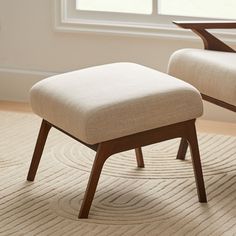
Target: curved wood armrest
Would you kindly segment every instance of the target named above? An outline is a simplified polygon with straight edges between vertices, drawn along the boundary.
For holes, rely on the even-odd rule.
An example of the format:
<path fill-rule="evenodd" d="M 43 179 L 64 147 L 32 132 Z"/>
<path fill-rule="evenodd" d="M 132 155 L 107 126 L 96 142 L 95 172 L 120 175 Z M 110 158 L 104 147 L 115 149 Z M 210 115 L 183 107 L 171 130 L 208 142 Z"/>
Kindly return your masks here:
<path fill-rule="evenodd" d="M 204 45 L 204 48 L 208 50 L 212 50 L 230 52 L 236 52 L 236 51 L 211 34 L 205 29 L 223 29 L 236 28 L 236 22 L 230 21 L 173 21 L 173 23 L 184 29 L 190 29 L 199 36 L 200 36 L 203 41 Z"/>

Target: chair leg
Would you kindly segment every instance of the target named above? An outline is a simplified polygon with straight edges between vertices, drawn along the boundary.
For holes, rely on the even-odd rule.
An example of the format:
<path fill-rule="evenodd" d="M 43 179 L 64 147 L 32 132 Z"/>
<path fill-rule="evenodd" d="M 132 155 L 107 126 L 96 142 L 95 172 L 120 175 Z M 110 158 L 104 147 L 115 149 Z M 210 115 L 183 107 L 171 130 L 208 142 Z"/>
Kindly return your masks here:
<path fill-rule="evenodd" d="M 176 159 L 184 160 L 186 156 L 188 145 L 188 143 L 186 139 L 184 138 L 182 138 L 180 144 L 178 152 Z"/>
<path fill-rule="evenodd" d="M 48 134 L 50 130 L 51 126 L 47 121 L 43 120 L 41 125 L 37 140 L 33 155 L 27 178 L 28 181 L 33 181 L 35 177 L 38 167 L 43 151 L 46 141 Z"/>
<path fill-rule="evenodd" d="M 88 218 L 88 216 L 90 209 L 95 193 L 100 176 L 103 166 L 107 158 L 111 155 L 110 148 L 110 147 L 105 144 L 101 143 L 98 148 L 96 155 L 91 172 L 87 187 L 82 204 L 80 210 L 79 214 L 79 218 Z"/>
<path fill-rule="evenodd" d="M 144 168 L 144 163 L 142 151 L 141 147 L 137 148 L 135 148 L 135 152 L 137 161 L 137 166 L 141 168 Z"/>
<path fill-rule="evenodd" d="M 195 178 L 197 189 L 198 194 L 199 202 L 207 202 L 207 199 L 205 189 L 204 181 L 203 176 L 201 163 L 199 151 L 197 136 L 196 132 L 195 125 L 193 122 L 188 128 L 188 135 L 187 140 L 189 144 L 191 153 L 193 167 Z"/>

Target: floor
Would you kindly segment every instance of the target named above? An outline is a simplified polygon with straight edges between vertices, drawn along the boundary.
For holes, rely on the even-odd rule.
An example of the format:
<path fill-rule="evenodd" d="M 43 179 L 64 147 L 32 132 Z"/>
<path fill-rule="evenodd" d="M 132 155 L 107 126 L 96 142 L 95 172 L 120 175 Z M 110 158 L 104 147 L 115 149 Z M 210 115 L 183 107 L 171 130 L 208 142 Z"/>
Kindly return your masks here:
<path fill-rule="evenodd" d="M 197 129 L 198 131 L 203 132 L 220 134 L 236 136 L 236 123 L 231 123 L 219 122 L 207 120 L 198 119 L 197 124 L 196 122 Z M 7 111 L 26 112 L 32 112 L 32 111 L 29 104 L 27 103 L 16 102 L 0 101 L 0 111 Z"/>
<path fill-rule="evenodd" d="M 40 121 L 37 117 L 29 114 L 31 110 L 29 104 L 0 101 L 1 135 L 0 145 L 1 159 L 0 183 L 3 194 L 0 199 L 0 235 L 42 235 L 59 236 L 86 235 L 93 236 L 115 235 L 130 236 L 157 235 L 164 236 L 169 235 L 178 236 L 207 235 L 221 236 L 236 235 L 236 224 L 235 220 L 236 210 L 235 200 L 236 184 L 236 161 L 235 157 L 236 123 L 223 123 L 201 120 L 197 120 L 197 130 L 203 132 L 198 135 L 199 144 L 202 148 L 201 153 L 208 199 L 208 204 L 198 204 L 195 183 L 193 177 L 192 164 L 188 157 L 185 162 L 174 159 L 180 141 L 173 140 L 144 148 L 146 168 L 137 170 L 133 150 L 118 154 L 117 158 L 110 158 L 106 163 L 92 207 L 90 218 L 81 220 L 77 218 L 80 203 L 83 198 L 94 157 L 94 152 L 77 142 L 54 130 L 47 143 L 38 174 L 34 183 L 25 181 Z M 209 133 L 227 134 L 225 135 L 213 135 Z"/>

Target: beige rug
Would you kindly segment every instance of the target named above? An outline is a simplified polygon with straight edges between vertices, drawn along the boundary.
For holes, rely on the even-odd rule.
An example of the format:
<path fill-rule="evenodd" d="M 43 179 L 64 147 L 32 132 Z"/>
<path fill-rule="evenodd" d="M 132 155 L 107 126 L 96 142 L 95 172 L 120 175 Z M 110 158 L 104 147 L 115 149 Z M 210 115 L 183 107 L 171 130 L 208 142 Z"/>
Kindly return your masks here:
<path fill-rule="evenodd" d="M 25 181 L 35 142 L 41 120 L 32 114 L 8 112 L 0 112 L 0 235 L 85 235 L 94 235 L 98 236 L 109 235 L 192 235 L 236 235 L 236 137 L 232 137 L 208 134 L 199 134 L 199 140 L 208 199 L 208 204 L 199 204 L 189 154 L 186 161 L 175 160 L 179 140 L 174 140 L 150 146 L 143 148 L 146 169 L 137 169 L 135 159 L 134 151 L 125 152 L 112 157 L 106 162 L 88 219 L 78 220 L 77 216 L 84 193 L 95 153 L 68 137 L 55 130 L 50 133 L 35 182 L 31 183 Z"/>

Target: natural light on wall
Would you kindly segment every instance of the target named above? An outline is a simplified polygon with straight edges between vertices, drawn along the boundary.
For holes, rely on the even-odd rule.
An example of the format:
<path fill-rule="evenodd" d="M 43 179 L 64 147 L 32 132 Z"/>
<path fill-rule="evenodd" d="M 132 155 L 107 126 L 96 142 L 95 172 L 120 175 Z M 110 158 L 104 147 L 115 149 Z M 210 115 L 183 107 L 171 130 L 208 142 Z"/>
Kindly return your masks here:
<path fill-rule="evenodd" d="M 236 0 L 159 0 L 158 3 L 158 10 L 159 14 L 172 15 L 186 16 L 199 17 L 204 17 L 228 19 L 236 19 Z"/>
<path fill-rule="evenodd" d="M 152 0 L 77 0 L 76 2 L 76 6 L 77 10 L 95 11 L 114 12 L 125 13 L 146 14 L 151 14 L 152 12 Z"/>

